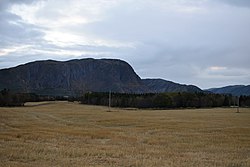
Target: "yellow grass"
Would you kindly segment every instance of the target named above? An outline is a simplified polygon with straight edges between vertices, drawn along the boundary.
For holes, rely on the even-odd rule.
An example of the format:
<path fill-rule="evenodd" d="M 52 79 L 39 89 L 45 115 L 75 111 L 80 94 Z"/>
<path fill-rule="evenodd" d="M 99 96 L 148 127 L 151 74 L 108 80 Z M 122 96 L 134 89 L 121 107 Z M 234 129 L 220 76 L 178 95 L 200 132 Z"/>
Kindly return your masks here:
<path fill-rule="evenodd" d="M 195 166 L 200 167 L 209 166 L 224 166 L 229 167 L 250 166 L 250 109 L 241 109 L 241 113 L 236 113 L 236 109 L 229 108 L 209 109 L 167 110 L 137 110 L 113 109 L 109 113 L 107 107 L 81 105 L 76 103 L 60 102 L 44 102 L 42 103 L 28 103 L 25 107 L 15 108 L 0 108 L 0 166 L 92 166 L 144 166 L 148 167 L 152 166 L 174 166 L 178 167 Z"/>

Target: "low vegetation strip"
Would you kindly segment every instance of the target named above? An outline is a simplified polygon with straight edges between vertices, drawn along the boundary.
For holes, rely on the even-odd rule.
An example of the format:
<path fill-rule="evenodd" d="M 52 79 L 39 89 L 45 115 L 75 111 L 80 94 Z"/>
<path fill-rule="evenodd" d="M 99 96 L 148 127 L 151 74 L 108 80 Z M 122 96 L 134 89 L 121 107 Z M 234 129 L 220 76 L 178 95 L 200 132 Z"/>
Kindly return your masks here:
<path fill-rule="evenodd" d="M 55 102 L 48 105 L 31 105 L 34 107 L 16 107 L 8 108 L 4 107 L 0 108 L 0 166 L 93 166 L 174 166 L 178 167 L 195 166 L 203 167 L 208 166 L 250 166 L 250 108 L 241 108 L 240 113 L 236 113 L 236 109 L 230 108 L 197 109 L 175 110 L 133 110 L 129 111 L 125 109 L 111 108 L 111 113 L 107 107 L 97 106 L 91 106 L 68 102 Z"/>

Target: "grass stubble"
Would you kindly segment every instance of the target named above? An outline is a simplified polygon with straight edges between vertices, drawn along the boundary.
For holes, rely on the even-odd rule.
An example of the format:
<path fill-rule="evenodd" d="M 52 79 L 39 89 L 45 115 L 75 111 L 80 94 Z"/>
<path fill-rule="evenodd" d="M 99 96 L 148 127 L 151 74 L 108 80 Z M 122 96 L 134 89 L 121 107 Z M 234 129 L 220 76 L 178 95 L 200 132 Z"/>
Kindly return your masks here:
<path fill-rule="evenodd" d="M 236 113 L 236 109 L 228 108 L 198 109 L 174 110 L 131 110 L 112 108 L 112 112 L 107 112 L 109 108 L 100 106 L 91 106 L 74 103 L 64 102 L 47 102 L 45 103 L 29 103 L 24 107 L 4 108 L 0 108 L 0 166 L 99 166 L 174 166 L 178 167 L 195 166 L 203 167 L 208 166 L 224 166 L 229 167 L 250 166 L 250 109 L 245 108 L 240 110 L 241 113 Z"/>

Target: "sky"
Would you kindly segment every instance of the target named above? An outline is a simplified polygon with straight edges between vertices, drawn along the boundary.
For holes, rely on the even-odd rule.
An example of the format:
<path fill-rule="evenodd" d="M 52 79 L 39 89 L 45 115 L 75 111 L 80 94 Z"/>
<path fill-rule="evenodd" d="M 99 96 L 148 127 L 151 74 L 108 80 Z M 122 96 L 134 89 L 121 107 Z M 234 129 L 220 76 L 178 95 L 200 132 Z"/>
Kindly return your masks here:
<path fill-rule="evenodd" d="M 244 0 L 90 0 L 0 0 L 0 69 L 12 67 L 32 61 L 52 59 L 62 61 L 73 59 L 92 58 L 112 58 L 126 60 L 141 78 L 160 78 L 184 84 L 193 84 L 203 89 L 231 85 L 250 85 L 250 0 Z"/>

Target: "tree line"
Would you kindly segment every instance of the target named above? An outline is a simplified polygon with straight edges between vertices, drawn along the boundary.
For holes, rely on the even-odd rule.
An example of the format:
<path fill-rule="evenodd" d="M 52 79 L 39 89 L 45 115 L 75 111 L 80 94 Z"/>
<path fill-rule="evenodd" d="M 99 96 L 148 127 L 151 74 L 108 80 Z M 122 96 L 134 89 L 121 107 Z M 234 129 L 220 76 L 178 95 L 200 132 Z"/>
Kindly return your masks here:
<path fill-rule="evenodd" d="M 7 107 L 24 106 L 25 102 L 32 102 L 47 101 L 64 100 L 69 100 L 70 98 L 62 96 L 54 96 L 42 95 L 38 95 L 34 93 L 17 93 L 10 91 L 12 90 L 6 89 L 4 89 L 0 91 L 0 107 L 7 106 Z"/>
<path fill-rule="evenodd" d="M 250 107 L 250 96 L 244 96 L 236 97 L 231 95 L 221 94 L 217 94 L 201 92 L 197 93 L 180 92 L 178 93 L 152 93 L 140 94 L 118 93 L 111 93 L 111 106 L 114 107 L 129 108 L 127 107 L 136 108 L 196 108 L 219 107 L 237 106 L 239 101 L 241 107 Z M 0 91 L 0 106 L 23 106 L 25 102 L 29 102 L 50 101 L 59 100 L 78 101 L 83 104 L 100 105 L 109 106 L 109 92 L 88 92 L 81 96 L 76 97 L 60 96 L 53 96 L 39 95 L 32 93 L 16 93 L 12 92 L 8 89 L 4 89 Z"/>
<path fill-rule="evenodd" d="M 219 107 L 225 107 L 234 106 L 238 105 L 238 100 L 236 96 L 222 94 L 206 93 L 201 92 L 197 93 L 180 92 L 178 93 L 158 93 L 136 94 L 112 93 L 111 100 L 111 107 L 119 107 L 123 108 L 127 107 L 142 108 L 196 108 Z M 101 105 L 108 106 L 109 100 L 109 93 L 93 92 L 89 92 L 82 96 L 80 101 L 84 104 Z M 240 106 L 245 107 L 250 106 L 250 96 L 239 96 Z"/>

